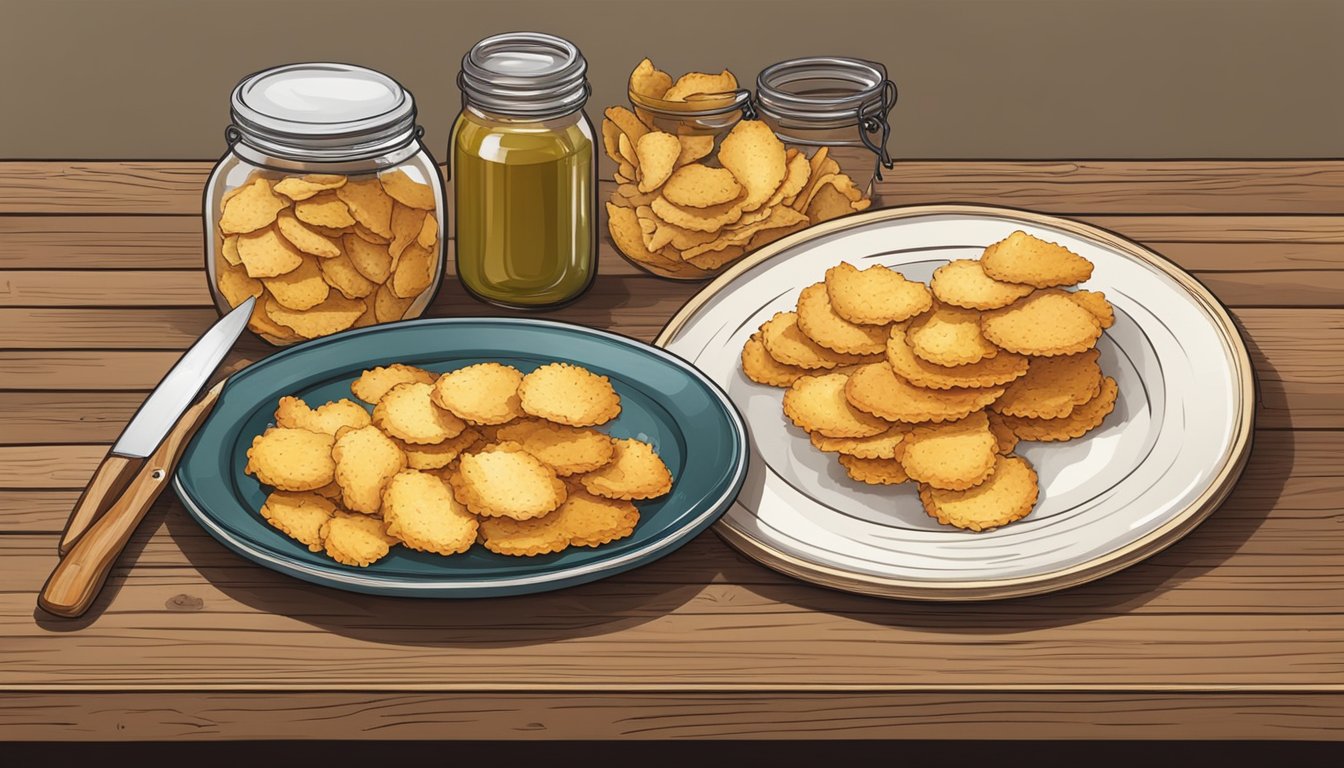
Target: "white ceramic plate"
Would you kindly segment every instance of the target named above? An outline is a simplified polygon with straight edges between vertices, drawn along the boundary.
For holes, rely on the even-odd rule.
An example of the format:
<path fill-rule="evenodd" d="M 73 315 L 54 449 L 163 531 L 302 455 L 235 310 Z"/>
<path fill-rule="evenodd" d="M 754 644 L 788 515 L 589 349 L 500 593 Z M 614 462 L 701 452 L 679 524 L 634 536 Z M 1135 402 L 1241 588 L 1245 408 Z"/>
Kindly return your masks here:
<path fill-rule="evenodd" d="M 715 529 L 746 554 L 790 575 L 836 588 L 891 597 L 923 599 L 987 599 L 1036 593 L 1078 584 L 1130 565 L 1175 541 L 1204 519 L 1230 491 L 1249 453 L 1255 401 L 1254 380 L 1246 348 L 1225 309 L 1196 280 L 1166 260 L 1114 234 L 1076 222 L 1028 212 L 976 206 L 925 206 L 874 211 L 825 223 L 767 246 L 716 279 L 674 316 L 656 343 L 692 362 L 725 390 L 747 420 L 751 446 L 749 474 L 737 501 Z M 924 513 L 913 485 L 870 486 L 849 479 L 832 455 L 818 452 L 781 411 L 782 390 L 753 383 L 741 373 L 739 352 L 750 335 L 776 312 L 792 309 L 803 286 L 822 280 L 826 269 L 843 260 L 861 268 L 880 263 L 921 281 L 950 259 L 972 258 L 1016 229 L 1059 243 L 1093 261 L 1096 269 L 1084 288 L 1103 291 L 1116 309 L 1116 322 L 1098 341 L 1102 370 L 1117 380 L 1120 392 L 1116 408 L 1099 429 L 1067 443 L 1021 443 L 1017 450 L 1037 468 L 1042 492 L 1037 506 L 1027 518 L 995 531 L 975 533 L 940 525 Z"/>

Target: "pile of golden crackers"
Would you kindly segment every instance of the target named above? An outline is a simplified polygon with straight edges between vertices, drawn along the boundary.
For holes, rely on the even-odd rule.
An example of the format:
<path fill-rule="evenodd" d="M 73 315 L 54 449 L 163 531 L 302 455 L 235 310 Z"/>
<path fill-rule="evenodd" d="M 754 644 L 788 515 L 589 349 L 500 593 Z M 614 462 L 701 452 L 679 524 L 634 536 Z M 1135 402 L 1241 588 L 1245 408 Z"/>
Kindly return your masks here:
<path fill-rule="evenodd" d="M 657 128 L 653 114 L 642 108 L 612 107 L 606 110 L 601 130 L 606 154 L 617 164 L 616 187 L 607 204 L 609 229 L 614 243 L 629 258 L 658 275 L 687 279 L 703 278 L 757 248 L 813 224 L 867 208 L 872 203 L 822 147 L 810 157 L 782 143 L 765 122 L 740 120 L 715 149 L 715 136 L 687 123 L 674 134 Z M 645 58 L 633 72 L 628 83 L 632 99 L 661 104 L 663 109 L 702 110 L 712 108 L 738 90 L 737 79 L 727 70 L 717 74 L 690 72 L 675 81 Z"/>
<path fill-rule="evenodd" d="M 353 396 L 372 406 L 372 411 L 347 398 L 313 408 L 297 397 L 282 397 L 275 412 L 275 425 L 252 441 L 245 471 L 272 490 L 259 512 L 270 524 L 316 552 L 324 551 L 339 563 L 364 567 L 383 558 L 397 545 L 446 556 L 465 552 L 478 541 L 495 554 L 529 556 L 558 552 L 572 546 L 598 546 L 632 535 L 640 517 L 633 501 L 656 498 L 671 491 L 673 476 L 650 444 L 635 439 L 617 439 L 592 428 L 618 417 L 622 404 L 608 378 L 564 362 L 546 364 L 525 375 L 511 366 L 487 361 L 440 375 L 402 363 L 366 370 L 350 385 Z"/>
<path fill-rule="evenodd" d="M 222 197 L 215 264 L 216 284 L 225 300 L 235 307 L 250 296 L 258 298 L 248 327 L 274 343 L 285 344 L 335 333 L 346 329 L 402 319 L 416 297 L 429 288 L 439 267 L 437 242 L 439 229 L 434 191 L 429 185 L 417 182 L 398 169 L 359 180 L 342 175 L 293 175 L 270 178 L 257 174 Z"/>
<path fill-rule="evenodd" d="M 826 271 L 825 281 L 803 288 L 794 311 L 777 313 L 752 336 L 741 353 L 743 371 L 753 382 L 786 388 L 782 410 L 818 450 L 836 453 L 848 476 L 863 483 L 892 485 L 915 481 L 926 513 L 943 523 L 978 532 L 1000 527 L 1028 515 L 1039 499 L 1038 477 L 1028 461 L 1012 452 L 1019 441 L 1064 441 L 1078 438 L 1101 425 L 1115 405 L 1119 387 L 1098 365 L 1097 339 L 1114 321 L 1114 311 L 1101 292 L 1064 289 L 1090 279 L 1092 262 L 1061 246 L 1018 231 L 985 249 L 980 259 L 955 260 L 936 270 L 928 286 L 878 264 L 861 271 L 845 261 Z"/>

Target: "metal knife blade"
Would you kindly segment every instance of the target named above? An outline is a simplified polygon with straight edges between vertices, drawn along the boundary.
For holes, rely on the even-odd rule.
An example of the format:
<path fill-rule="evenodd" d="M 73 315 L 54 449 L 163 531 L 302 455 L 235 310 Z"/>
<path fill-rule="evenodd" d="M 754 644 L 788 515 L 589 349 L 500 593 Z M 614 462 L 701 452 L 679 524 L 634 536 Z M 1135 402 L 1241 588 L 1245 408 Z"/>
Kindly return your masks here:
<path fill-rule="evenodd" d="M 256 299 L 249 297 L 212 326 L 178 361 L 139 408 L 113 447 L 111 453 L 127 457 L 146 458 L 152 453 L 195 398 L 245 328 Z"/>

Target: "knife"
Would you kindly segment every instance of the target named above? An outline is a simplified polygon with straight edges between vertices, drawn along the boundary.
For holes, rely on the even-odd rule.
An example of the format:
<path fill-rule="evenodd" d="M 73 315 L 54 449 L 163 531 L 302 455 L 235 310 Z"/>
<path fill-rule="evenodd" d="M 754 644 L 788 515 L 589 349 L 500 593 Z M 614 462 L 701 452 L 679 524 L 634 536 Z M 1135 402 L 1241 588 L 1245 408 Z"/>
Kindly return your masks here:
<path fill-rule="evenodd" d="M 86 611 L 135 528 L 166 485 L 185 445 L 213 406 L 225 382 L 216 383 L 199 402 L 191 403 L 245 328 L 255 301 L 250 297 L 214 324 L 179 360 L 141 406 L 101 464 L 75 506 L 60 542 L 61 559 L 39 596 L 38 606 L 55 615 L 73 617 Z"/>
<path fill-rule="evenodd" d="M 218 321 L 183 355 L 143 403 L 100 464 L 77 502 L 60 539 L 59 553 L 65 555 L 77 540 L 127 488 L 130 482 L 142 469 L 147 458 L 163 440 L 225 356 L 245 327 L 255 301 L 250 297 Z"/>

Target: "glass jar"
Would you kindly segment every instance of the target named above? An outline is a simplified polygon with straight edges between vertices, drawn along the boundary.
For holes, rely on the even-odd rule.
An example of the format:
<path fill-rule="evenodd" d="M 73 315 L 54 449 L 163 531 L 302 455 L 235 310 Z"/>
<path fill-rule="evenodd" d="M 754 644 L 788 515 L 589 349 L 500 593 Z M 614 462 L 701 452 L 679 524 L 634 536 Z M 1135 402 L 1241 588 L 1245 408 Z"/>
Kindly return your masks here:
<path fill-rule="evenodd" d="M 696 163 L 715 168 L 721 167 L 717 158 L 718 146 L 740 121 L 751 118 L 750 91 L 743 89 L 720 93 L 692 95 L 683 101 L 670 101 L 637 92 L 631 87 L 627 94 L 635 115 L 646 129 L 676 136 L 681 145 L 682 158 L 677 159 L 678 165 Z M 617 251 L 632 265 L 657 276 L 676 280 L 701 281 L 711 279 L 721 269 L 703 269 L 683 259 L 678 248 L 672 243 L 664 244 L 656 250 L 649 250 L 647 239 L 643 247 L 633 241 L 635 235 L 631 229 L 630 240 L 618 239 L 613 229 L 613 238 Z M 618 186 L 611 196 L 611 205 L 635 210 L 645 225 L 655 226 L 656 218 L 648 206 L 657 193 L 641 193 L 635 179 L 624 177 L 626 163 L 619 163 L 615 178 Z"/>
<path fill-rule="evenodd" d="M 450 170 L 455 189 L 457 273 L 464 287 L 474 296 L 489 303 L 516 308 L 545 309 L 572 301 L 589 288 L 597 272 L 596 201 L 596 164 L 593 128 L 583 110 L 590 91 L 586 76 L 586 62 L 575 45 L 555 36 L 537 33 L 508 33 L 480 40 L 463 59 L 458 81 L 464 102 L 450 138 Z"/>
<path fill-rule="evenodd" d="M 344 64 L 306 62 L 269 69 L 244 78 L 231 93 L 231 124 L 225 134 L 230 147 L 214 168 L 204 190 L 204 224 L 207 273 L 216 306 L 222 314 L 252 295 L 259 298 L 248 326 L 270 344 L 285 345 L 354 328 L 420 316 L 440 285 L 444 262 L 446 226 L 444 186 L 437 165 L 421 142 L 412 95 L 390 77 L 372 70 Z"/>
<path fill-rule="evenodd" d="M 812 184 L 804 192 L 823 199 L 807 206 L 812 224 L 869 207 L 877 193 L 882 169 L 894 167 L 886 146 L 890 133 L 888 116 L 897 99 L 897 90 L 882 64 L 855 58 L 835 57 L 807 57 L 778 62 L 758 74 L 754 106 L 760 119 L 767 123 L 784 144 L 811 157 L 814 181 L 836 173 L 837 177 L 829 190 Z"/>

